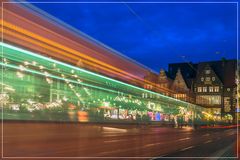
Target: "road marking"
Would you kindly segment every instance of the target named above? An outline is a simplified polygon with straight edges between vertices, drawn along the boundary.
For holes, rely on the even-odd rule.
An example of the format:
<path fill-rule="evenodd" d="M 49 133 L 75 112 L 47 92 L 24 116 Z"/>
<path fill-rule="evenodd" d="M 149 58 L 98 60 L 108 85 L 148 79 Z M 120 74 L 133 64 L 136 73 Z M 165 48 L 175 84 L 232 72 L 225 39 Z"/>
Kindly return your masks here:
<path fill-rule="evenodd" d="M 168 155 L 169 154 L 165 154 L 163 155 L 158 156 L 160 157 L 164 157 Z M 158 157 L 157 156 L 157 158 L 158 158 Z"/>
<path fill-rule="evenodd" d="M 189 137 L 185 137 L 187 138 L 183 138 L 176 140 L 178 141 L 182 141 L 190 139 Z"/>
<path fill-rule="evenodd" d="M 117 139 L 115 140 L 107 140 L 103 142 L 106 143 L 110 143 L 122 141 L 127 141 L 123 139 Z"/>
<path fill-rule="evenodd" d="M 210 134 L 208 133 L 206 134 L 202 135 L 204 136 L 210 136 Z"/>
<path fill-rule="evenodd" d="M 226 135 L 230 135 L 228 136 L 233 135 L 236 133 L 229 133 Z"/>
<path fill-rule="evenodd" d="M 203 143 L 206 144 L 212 142 L 212 140 L 209 140 L 205 142 Z"/>
<path fill-rule="evenodd" d="M 157 143 L 155 143 L 144 145 L 143 148 L 147 147 L 156 146 L 154 145 L 164 144 L 161 142 Z"/>
<path fill-rule="evenodd" d="M 123 133 L 127 132 L 127 129 L 123 129 L 110 127 L 103 127 L 103 129 L 104 131 L 113 133 L 116 132 Z"/>
<path fill-rule="evenodd" d="M 146 144 L 148 145 L 144 145 L 144 147 L 150 147 L 155 145 L 153 144 Z"/>
<path fill-rule="evenodd" d="M 142 148 L 145 148 L 158 145 L 161 144 L 165 144 L 161 142 L 157 143 L 153 143 L 144 145 Z"/>
<path fill-rule="evenodd" d="M 184 151 L 195 147 L 193 146 L 189 146 L 191 147 L 187 147 L 180 150 L 180 151 Z"/>

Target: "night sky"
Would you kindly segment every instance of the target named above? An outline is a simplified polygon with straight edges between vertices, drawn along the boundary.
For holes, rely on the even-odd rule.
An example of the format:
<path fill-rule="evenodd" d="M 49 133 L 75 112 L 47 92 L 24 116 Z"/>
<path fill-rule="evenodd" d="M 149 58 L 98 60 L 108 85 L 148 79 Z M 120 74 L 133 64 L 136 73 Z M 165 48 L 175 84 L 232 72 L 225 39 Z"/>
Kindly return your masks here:
<path fill-rule="evenodd" d="M 117 4 L 33 4 L 36 6 L 85 33 L 127 56 L 141 63 L 158 72 L 160 68 L 167 69 L 168 63 L 183 62 L 190 61 L 194 62 L 215 60 L 219 60 L 223 57 L 230 59 L 236 58 L 237 51 L 236 47 L 237 21 L 237 14 L 236 4 L 132 4 L 121 3 Z"/>

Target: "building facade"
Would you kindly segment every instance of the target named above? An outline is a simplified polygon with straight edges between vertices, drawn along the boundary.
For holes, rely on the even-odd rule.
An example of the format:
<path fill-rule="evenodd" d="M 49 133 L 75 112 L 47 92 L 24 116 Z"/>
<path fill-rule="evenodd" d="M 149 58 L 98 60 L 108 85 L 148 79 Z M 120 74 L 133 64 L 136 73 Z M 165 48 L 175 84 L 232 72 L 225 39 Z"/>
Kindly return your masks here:
<path fill-rule="evenodd" d="M 194 92 L 196 96 L 196 103 L 203 106 L 209 108 L 215 115 L 219 115 L 228 119 L 235 119 L 236 104 L 237 90 L 237 86 L 235 80 L 236 76 L 237 64 L 237 60 L 226 60 L 224 59 L 220 61 L 205 62 L 199 63 L 198 66 L 197 74 L 194 85 Z"/>
<path fill-rule="evenodd" d="M 168 65 L 168 71 L 161 69 L 159 75 L 153 74 L 149 74 L 145 79 L 154 83 L 159 87 L 167 90 L 169 92 L 160 92 L 163 94 L 168 95 L 175 98 L 197 104 L 206 108 L 216 117 L 223 117 L 230 120 L 236 120 L 237 104 L 237 72 L 237 60 L 227 60 L 223 58 L 222 60 L 196 63 L 188 62 L 190 63 L 173 63 Z M 146 83 L 144 88 L 155 91 L 153 86 Z"/>
<path fill-rule="evenodd" d="M 194 96 L 195 103 L 209 109 L 213 114 L 213 115 L 227 118 L 233 120 L 237 117 L 235 115 L 237 104 L 237 87 L 236 82 L 237 60 L 231 60 L 221 59 L 223 60 L 216 61 L 202 62 L 194 64 L 190 62 L 191 63 L 181 63 L 169 64 L 169 70 L 170 76 L 175 77 L 172 89 L 177 90 L 174 86 L 186 88 L 187 87 Z M 178 80 L 185 81 L 186 86 L 182 85 L 185 83 L 178 83 L 177 84 Z"/>

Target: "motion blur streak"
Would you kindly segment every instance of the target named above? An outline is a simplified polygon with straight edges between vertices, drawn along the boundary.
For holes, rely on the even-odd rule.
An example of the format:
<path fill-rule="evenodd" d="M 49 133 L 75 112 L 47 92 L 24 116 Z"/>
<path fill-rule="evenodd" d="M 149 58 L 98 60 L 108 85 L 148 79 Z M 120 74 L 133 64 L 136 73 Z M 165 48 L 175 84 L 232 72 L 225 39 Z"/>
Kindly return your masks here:
<path fill-rule="evenodd" d="M 176 93 L 168 89 L 155 85 L 157 84 L 143 78 L 152 71 L 148 68 L 126 57 L 95 40 L 59 21 L 28 4 L 3 3 L 3 24 L 0 25 L 3 27 L 3 37 L 4 41 L 10 42 L 15 45 L 30 49 L 41 54 L 47 55 L 72 64 L 89 69 L 126 82 L 136 85 L 141 86 L 145 83 L 151 84 L 157 92 L 171 94 Z"/>

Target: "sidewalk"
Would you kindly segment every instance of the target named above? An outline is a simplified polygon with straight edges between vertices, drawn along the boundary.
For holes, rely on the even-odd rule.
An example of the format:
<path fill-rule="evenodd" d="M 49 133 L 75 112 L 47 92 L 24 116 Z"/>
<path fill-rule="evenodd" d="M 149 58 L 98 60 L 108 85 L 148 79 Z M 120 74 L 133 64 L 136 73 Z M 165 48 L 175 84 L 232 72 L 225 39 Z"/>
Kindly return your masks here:
<path fill-rule="evenodd" d="M 204 160 L 210 160 L 214 159 L 219 160 L 238 160 L 236 153 L 237 155 L 237 147 L 236 142 L 233 142 L 233 143 L 228 146 L 227 146 L 220 150 L 214 153 L 210 156 L 208 156 L 213 158 L 207 158 Z"/>

